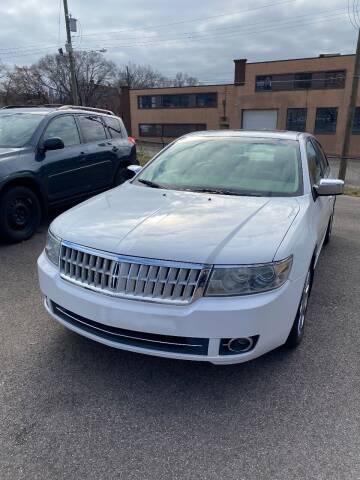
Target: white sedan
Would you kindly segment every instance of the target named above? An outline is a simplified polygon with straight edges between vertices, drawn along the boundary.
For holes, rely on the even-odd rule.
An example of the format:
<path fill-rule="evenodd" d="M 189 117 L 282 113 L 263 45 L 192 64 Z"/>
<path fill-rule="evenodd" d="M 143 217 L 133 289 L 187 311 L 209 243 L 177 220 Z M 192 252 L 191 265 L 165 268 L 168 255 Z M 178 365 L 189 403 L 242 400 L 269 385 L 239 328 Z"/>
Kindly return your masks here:
<path fill-rule="evenodd" d="M 303 338 L 307 306 L 316 265 L 322 247 L 330 238 L 335 196 L 343 192 L 343 181 L 329 179 L 330 169 L 326 156 L 316 139 L 308 134 L 292 132 L 240 131 L 207 131 L 184 136 L 162 151 L 128 182 L 119 187 L 90 199 L 56 218 L 50 226 L 46 247 L 38 261 L 39 277 L 47 311 L 64 326 L 93 340 L 121 349 L 169 358 L 206 361 L 216 364 L 240 363 L 257 357 L 281 345 L 296 347 Z"/>

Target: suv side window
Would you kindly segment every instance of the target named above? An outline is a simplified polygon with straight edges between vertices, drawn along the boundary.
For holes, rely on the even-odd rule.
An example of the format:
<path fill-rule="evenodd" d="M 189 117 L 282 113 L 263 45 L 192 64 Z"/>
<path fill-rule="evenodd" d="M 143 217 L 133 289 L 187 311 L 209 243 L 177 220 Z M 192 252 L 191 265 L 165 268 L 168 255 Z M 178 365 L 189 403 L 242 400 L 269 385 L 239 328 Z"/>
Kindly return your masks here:
<path fill-rule="evenodd" d="M 312 142 L 319 158 L 323 173 L 323 176 L 328 176 L 330 172 L 330 166 L 328 162 L 327 158 L 322 148 L 318 142 L 314 139 L 312 139 Z"/>
<path fill-rule="evenodd" d="M 74 117 L 71 115 L 62 115 L 53 119 L 49 124 L 46 129 L 43 137 L 43 141 L 49 138 L 58 137 L 62 139 L 64 143 L 65 147 L 73 146 L 80 144 L 80 139 L 78 129 Z"/>
<path fill-rule="evenodd" d="M 308 161 L 309 171 L 311 184 L 312 186 L 318 183 L 323 176 L 323 172 L 321 163 L 318 155 L 314 147 L 314 146 L 309 139 L 306 144 L 306 149 Z"/>
<path fill-rule="evenodd" d="M 123 133 L 121 127 L 120 121 L 115 117 L 103 117 L 104 120 L 110 134 L 112 138 L 123 138 Z"/>
<path fill-rule="evenodd" d="M 82 135 L 83 141 L 85 143 L 94 142 L 104 140 L 107 138 L 104 126 L 100 117 L 93 115 L 78 115 L 78 120 L 80 127 Z"/>

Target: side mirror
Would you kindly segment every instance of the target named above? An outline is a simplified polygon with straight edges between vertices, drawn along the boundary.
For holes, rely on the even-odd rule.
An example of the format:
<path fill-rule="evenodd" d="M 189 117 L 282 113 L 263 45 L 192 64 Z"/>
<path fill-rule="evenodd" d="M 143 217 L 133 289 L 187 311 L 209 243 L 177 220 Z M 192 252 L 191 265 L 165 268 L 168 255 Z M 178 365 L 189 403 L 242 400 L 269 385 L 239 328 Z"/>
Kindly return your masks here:
<path fill-rule="evenodd" d="M 344 190 L 344 181 L 339 179 L 321 179 L 318 185 L 315 185 L 314 188 L 315 191 L 318 196 L 328 196 L 339 195 L 343 194 Z"/>
<path fill-rule="evenodd" d="M 131 176 L 130 178 L 132 178 L 139 173 L 142 169 L 143 168 L 139 165 L 131 165 L 127 167 L 127 170 L 130 172 Z"/>
<path fill-rule="evenodd" d="M 63 149 L 64 147 L 64 143 L 62 139 L 58 137 L 53 137 L 45 140 L 42 145 L 42 151 L 45 152 L 49 150 L 54 150 Z"/>

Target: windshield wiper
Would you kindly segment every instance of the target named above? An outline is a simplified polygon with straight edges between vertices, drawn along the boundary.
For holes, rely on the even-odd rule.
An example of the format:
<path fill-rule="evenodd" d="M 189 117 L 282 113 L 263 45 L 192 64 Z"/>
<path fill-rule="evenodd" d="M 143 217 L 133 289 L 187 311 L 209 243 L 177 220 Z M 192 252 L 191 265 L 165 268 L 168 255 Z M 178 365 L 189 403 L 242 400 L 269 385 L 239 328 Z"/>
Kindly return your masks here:
<path fill-rule="evenodd" d="M 141 179 L 137 179 L 137 181 L 152 188 L 164 188 L 163 186 L 149 180 Z"/>
<path fill-rule="evenodd" d="M 239 192 L 232 190 L 223 189 L 201 188 L 196 188 L 191 190 L 195 192 L 205 193 L 209 193 L 225 195 L 242 196 L 262 197 L 267 196 L 272 196 L 271 192 L 263 192 L 259 193 L 250 191 L 239 191 Z"/>

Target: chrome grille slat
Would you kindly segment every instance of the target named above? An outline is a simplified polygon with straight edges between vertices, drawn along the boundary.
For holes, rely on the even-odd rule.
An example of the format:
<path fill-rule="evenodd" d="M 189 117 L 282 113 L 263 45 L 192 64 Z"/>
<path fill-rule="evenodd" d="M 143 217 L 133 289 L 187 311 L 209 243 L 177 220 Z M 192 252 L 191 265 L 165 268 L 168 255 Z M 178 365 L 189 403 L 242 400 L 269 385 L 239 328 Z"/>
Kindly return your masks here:
<path fill-rule="evenodd" d="M 177 304 L 188 304 L 201 292 L 210 269 L 208 265 L 192 264 L 187 264 L 179 262 L 168 262 L 161 260 L 144 259 L 135 257 L 120 256 L 87 248 L 63 241 L 61 248 L 60 265 L 60 273 L 63 278 L 76 284 L 106 294 L 120 297 Z"/>

